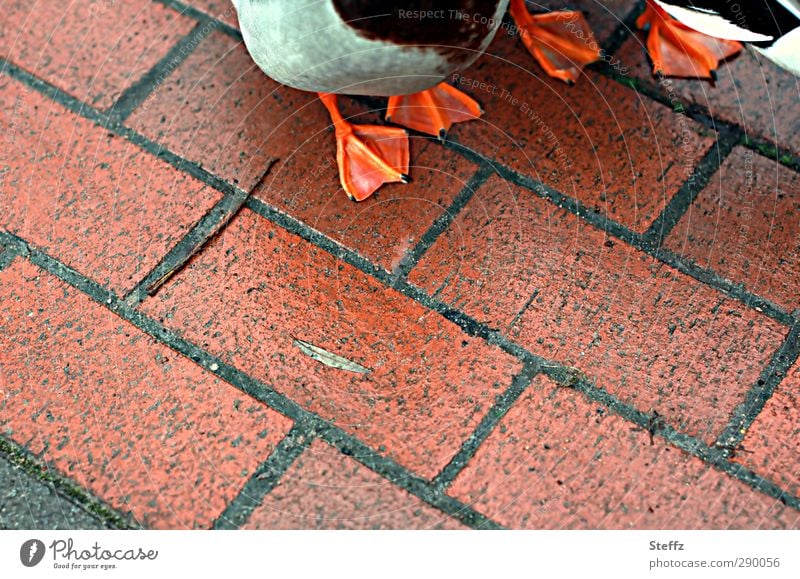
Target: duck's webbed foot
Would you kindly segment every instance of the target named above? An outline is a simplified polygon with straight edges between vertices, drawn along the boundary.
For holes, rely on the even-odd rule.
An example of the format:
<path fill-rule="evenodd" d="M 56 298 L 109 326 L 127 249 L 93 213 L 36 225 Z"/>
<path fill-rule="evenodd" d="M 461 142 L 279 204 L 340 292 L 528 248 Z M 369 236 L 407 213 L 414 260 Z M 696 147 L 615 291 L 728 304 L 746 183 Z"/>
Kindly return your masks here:
<path fill-rule="evenodd" d="M 372 125 L 357 125 L 345 120 L 338 109 L 336 95 L 321 93 L 318 95 L 329 111 L 334 124 L 337 147 L 337 160 L 341 184 L 348 196 L 355 201 L 362 201 L 369 197 L 383 184 L 394 182 L 409 183 L 409 144 L 407 132 L 401 128 Z"/>
<path fill-rule="evenodd" d="M 428 134 L 436 136 L 443 140 L 453 123 L 475 119 L 481 116 L 482 110 L 479 104 L 471 97 L 445 82 L 443 82 L 433 88 L 409 95 L 393 96 L 389 97 L 386 120 Z"/>
<path fill-rule="evenodd" d="M 576 11 L 558 11 L 545 14 L 533 15 L 529 13 L 524 0 L 510 0 L 510 12 L 519 30 L 521 38 L 527 49 L 549 76 L 562 80 L 570 84 L 576 82 L 585 66 L 601 58 L 600 48 L 583 14 Z"/>
<path fill-rule="evenodd" d="M 742 51 L 742 45 L 736 41 L 713 38 L 688 27 L 672 17 L 663 9 L 652 1 L 648 0 L 646 8 L 637 21 L 637 27 L 641 29 L 649 28 L 647 43 L 648 52 L 653 63 L 653 73 L 666 76 L 716 79 L 716 70 L 722 61 Z"/>

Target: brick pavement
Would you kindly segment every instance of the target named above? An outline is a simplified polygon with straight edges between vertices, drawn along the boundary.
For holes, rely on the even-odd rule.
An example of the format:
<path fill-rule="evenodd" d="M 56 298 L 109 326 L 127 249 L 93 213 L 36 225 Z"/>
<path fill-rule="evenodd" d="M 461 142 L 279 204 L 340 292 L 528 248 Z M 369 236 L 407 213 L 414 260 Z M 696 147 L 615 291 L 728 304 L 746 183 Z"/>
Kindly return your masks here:
<path fill-rule="evenodd" d="M 800 101 L 796 79 L 747 53 L 722 66 L 718 83 L 652 79 L 639 32 L 629 30 L 642 4 L 581 2 L 609 55 L 572 88 L 545 78 L 515 38 L 503 28 L 488 52 L 457 79 L 487 110 L 482 120 L 453 127 L 448 144 L 412 133 L 412 184 L 386 186 L 364 204 L 352 204 L 339 189 L 328 118 L 315 97 L 278 85 L 259 72 L 243 48 L 234 13 L 226 2 L 132 2 L 112 11 L 108 3 L 80 0 L 65 6 L 50 1 L 11 2 L 0 38 L 0 459 L 20 470 L 14 484 L 57 493 L 51 507 L 74 513 L 74 526 L 174 528 L 799 528 L 798 403 L 800 335 L 800 161 L 797 142 Z M 380 122 L 383 100 L 344 98 L 343 111 L 358 122 Z M 40 526 L 65 525 L 42 509 Z M 36 15 L 58 9 L 58 24 Z M 320 363 L 328 351 L 341 367 Z"/>

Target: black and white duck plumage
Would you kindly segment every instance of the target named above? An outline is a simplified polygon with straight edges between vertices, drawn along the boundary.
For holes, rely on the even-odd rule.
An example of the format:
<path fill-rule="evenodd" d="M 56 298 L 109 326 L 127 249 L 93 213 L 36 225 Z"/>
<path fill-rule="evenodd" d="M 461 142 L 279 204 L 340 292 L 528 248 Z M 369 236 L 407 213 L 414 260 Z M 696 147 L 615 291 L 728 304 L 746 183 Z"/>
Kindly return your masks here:
<path fill-rule="evenodd" d="M 796 75 L 800 76 L 800 0 L 652 0 L 671 16 L 694 30 L 715 38 L 742 42 L 751 45 L 755 50 Z"/>

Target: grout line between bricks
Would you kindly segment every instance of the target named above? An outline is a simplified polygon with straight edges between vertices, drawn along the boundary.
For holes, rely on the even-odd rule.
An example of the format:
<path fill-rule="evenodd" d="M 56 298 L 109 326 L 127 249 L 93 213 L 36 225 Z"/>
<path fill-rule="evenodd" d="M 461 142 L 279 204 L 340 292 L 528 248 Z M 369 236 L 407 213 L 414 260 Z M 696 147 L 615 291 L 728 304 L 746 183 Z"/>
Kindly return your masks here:
<path fill-rule="evenodd" d="M 786 311 L 771 302 L 754 294 L 712 272 L 666 250 L 654 248 L 638 234 L 602 215 L 588 209 L 576 199 L 567 196 L 527 176 L 519 174 L 449 138 L 445 146 L 461 154 L 474 163 L 493 167 L 499 176 L 531 191 L 579 217 L 605 232 L 609 233 L 662 262 L 742 302 L 749 307 L 753 307 L 785 325 L 791 325 L 794 320 Z M 180 170 L 227 195 L 234 195 L 237 190 L 235 186 L 207 171 L 195 163 L 190 162 L 134 131 L 114 121 L 103 113 L 86 105 L 55 87 L 0 57 L 0 71 L 20 81 L 76 113 L 115 133 Z M 358 266 L 369 275 L 376 275 L 377 268 L 369 264 L 368 270 Z M 328 239 L 320 235 L 316 239 Z"/>
<path fill-rule="evenodd" d="M 651 79 L 644 80 L 621 74 L 613 70 L 612 66 L 603 62 L 590 65 L 592 70 L 669 108 L 675 112 L 683 115 L 714 131 L 722 131 L 739 136 L 739 144 L 750 149 L 758 154 L 796 171 L 800 171 L 800 159 L 787 149 L 777 146 L 775 142 L 763 138 L 748 136 L 746 128 L 738 124 L 715 118 L 706 106 L 695 103 L 684 104 L 680 99 L 671 98 L 659 90 Z"/>
<path fill-rule="evenodd" d="M 357 254 L 340 246 L 312 229 L 256 199 L 250 199 L 249 207 L 263 217 L 327 251 L 336 257 L 375 277 L 387 286 L 392 287 L 429 309 L 436 312 L 457 325 L 468 335 L 479 337 L 521 360 L 524 364 L 552 369 L 545 373 L 561 383 L 572 384 L 590 398 L 643 428 L 650 428 L 652 417 L 621 401 L 612 395 L 585 380 L 575 380 L 574 369 L 547 360 L 530 352 L 467 315 L 431 297 L 420 289 L 404 280 L 396 281 L 388 273 L 369 262 Z M 800 510 L 800 499 L 793 497 L 768 480 L 733 463 L 728 463 L 725 454 L 719 449 L 712 449 L 699 440 L 679 432 L 665 423 L 662 428 L 669 442 L 755 488 Z"/>
<path fill-rule="evenodd" d="M 190 18 L 203 22 L 214 22 L 218 25 L 218 29 L 237 41 L 242 41 L 242 34 L 238 29 L 223 21 L 179 0 L 153 0 Z M 228 4 L 228 10 L 235 12 L 232 4 Z"/>
<path fill-rule="evenodd" d="M 732 457 L 744 439 L 745 435 L 765 406 L 777 387 L 800 356 L 800 322 L 796 322 L 789 332 L 784 342 L 774 355 L 769 365 L 762 371 L 755 386 L 748 391 L 744 402 L 735 409 L 730 421 L 717 440 L 716 445 Z"/>
<path fill-rule="evenodd" d="M 106 307 L 150 336 L 215 374 L 238 389 L 298 422 L 310 424 L 316 435 L 367 467 L 431 505 L 475 528 L 499 528 L 497 524 L 468 506 L 442 493 L 441 489 L 373 450 L 362 442 L 315 414 L 306 410 L 290 399 L 198 347 L 137 310 L 133 310 L 112 293 L 46 254 L 32 248 L 24 241 L 0 230 L 0 243 L 13 246 L 32 263 L 51 273 Z M 418 292 L 429 308 L 439 312 L 470 334 L 483 336 L 490 344 L 497 345 L 530 366 L 541 367 L 544 373 L 563 385 L 572 388 L 638 426 L 663 437 L 671 444 L 791 507 L 800 511 L 800 499 L 791 495 L 772 482 L 737 464 L 731 463 L 722 449 L 710 448 L 698 439 L 679 432 L 663 421 L 654 429 L 652 417 L 625 403 L 582 377 L 576 377 L 574 369 L 548 361 L 531 353 L 461 313 L 430 298 L 420 290 L 404 282 L 406 292 Z M 343 248 L 338 251 L 344 261 L 357 261 L 365 259 Z M 390 274 L 372 264 L 384 282 Z M 312 234 L 323 238 L 336 249 L 335 243 L 309 228 Z M 249 204 L 264 205 L 251 198 Z"/>
<path fill-rule="evenodd" d="M 474 529 L 502 529 L 503 527 L 477 511 L 455 499 L 446 495 L 428 481 L 414 474 L 390 460 L 376 453 L 362 442 L 327 423 L 323 423 L 318 426 L 318 433 L 321 439 L 340 450 L 344 454 L 357 460 L 362 464 L 410 493 Z"/>
<path fill-rule="evenodd" d="M 693 172 L 668 203 L 660 215 L 656 218 L 642 237 L 643 241 L 657 247 L 661 245 L 691 206 L 697 197 L 706 187 L 739 142 L 739 136 L 723 128 L 719 132 L 714 143 L 696 166 Z"/>
<path fill-rule="evenodd" d="M 211 32 L 219 27 L 220 23 L 214 20 L 204 22 L 198 22 L 192 30 L 172 46 L 165 56 L 151 68 L 138 80 L 124 91 L 108 111 L 109 117 L 120 123 L 124 122 L 130 115 L 152 95 L 170 74 L 180 66 L 193 51 Z"/>
<path fill-rule="evenodd" d="M 475 454 L 480 445 L 485 441 L 497 425 L 505 416 L 517 400 L 530 384 L 535 375 L 539 372 L 539 365 L 524 364 L 522 371 L 513 379 L 511 384 L 504 392 L 497 396 L 495 402 L 473 432 L 462 445 L 460 450 L 432 481 L 432 486 L 443 493 L 468 463 Z"/>
<path fill-rule="evenodd" d="M 418 244 L 405 254 L 394 274 L 398 278 L 406 278 L 428 250 L 449 226 L 459 213 L 474 195 L 477 190 L 482 186 L 494 171 L 484 164 L 480 166 L 457 195 L 452 203 L 434 222 L 422 236 Z"/>
<path fill-rule="evenodd" d="M 538 181 L 504 166 L 493 159 L 487 158 L 457 142 L 449 140 L 447 146 L 474 162 L 485 163 L 494 168 L 498 175 L 505 180 L 531 191 L 540 197 L 575 215 L 596 228 L 621 240 L 660 262 L 673 268 L 704 284 L 713 288 L 787 326 L 791 326 L 795 320 L 794 316 L 773 302 L 750 292 L 742 285 L 729 281 L 712 270 L 706 269 L 687 259 L 659 246 L 648 238 L 633 231 L 602 214 L 589 209 L 578 200 L 568 196 Z"/>
<path fill-rule="evenodd" d="M 791 169 L 796 172 L 800 172 L 800 157 L 795 156 L 787 149 L 781 147 L 777 147 L 775 143 L 767 140 L 750 137 L 743 132 L 740 138 L 740 144 L 750 150 Z"/>
<path fill-rule="evenodd" d="M 672 108 L 674 104 L 650 83 L 628 76 L 615 73 L 612 66 L 605 62 L 589 64 L 590 69 Z M 634 8 L 630 11 L 605 42 L 603 49 L 606 54 L 613 55 L 636 30 L 635 21 L 644 9 L 645 5 L 644 0 L 639 0 Z M 776 147 L 774 143 L 764 140 L 748 138 L 743 135 L 741 144 L 764 156 L 774 159 L 800 173 L 800 159 L 785 149 Z M 154 0 L 186 16 L 202 22 L 214 21 L 219 24 L 219 29 L 238 42 L 244 41 L 241 32 L 228 24 L 178 0 Z M 681 112 L 694 120 L 716 129 L 717 125 L 724 126 L 731 131 L 745 135 L 745 131 L 740 125 L 719 120 L 715 120 L 706 107 L 695 104 L 689 107 L 681 107 Z M 362 97 L 355 97 L 354 100 L 362 101 Z"/>
<path fill-rule="evenodd" d="M 225 194 L 231 195 L 235 193 L 237 189 L 234 185 L 220 178 L 201 167 L 197 164 L 186 160 L 169 150 L 113 119 L 109 115 L 82 102 L 47 82 L 42 80 L 14 64 L 0 57 L 0 72 L 14 78 L 76 114 L 123 138 L 181 171 Z"/>
<path fill-rule="evenodd" d="M 140 312 L 129 307 L 113 293 L 51 257 L 31 247 L 24 240 L 0 230 L 0 243 L 14 245 L 31 263 L 52 274 L 85 294 L 96 302 L 104 306 L 148 335 L 199 365 L 245 393 L 299 423 L 309 425 L 311 432 L 383 477 L 388 479 L 434 507 L 470 526 L 478 528 L 500 528 L 496 523 L 455 499 L 439 494 L 426 480 L 411 473 L 391 459 L 381 456 L 362 442 L 263 383 L 236 369 Z"/>
<path fill-rule="evenodd" d="M 741 284 L 733 282 L 710 270 L 705 269 L 690 260 L 684 258 L 665 248 L 659 248 L 647 253 L 661 262 L 703 283 L 740 302 L 746 306 L 766 315 L 785 326 L 792 326 L 796 320 L 794 315 L 786 312 L 783 308 L 768 300 L 750 292 Z"/>
<path fill-rule="evenodd" d="M 140 529 L 141 527 L 132 516 L 123 514 L 93 495 L 87 490 L 77 484 L 44 461 L 36 457 L 26 449 L 0 434 L 0 454 L 7 459 L 10 463 L 37 480 L 42 481 L 54 489 L 57 494 L 95 517 L 100 519 L 111 527 L 119 529 Z"/>
<path fill-rule="evenodd" d="M 17 255 L 15 251 L 10 247 L 6 247 L 0 244 L 0 271 L 2 271 L 11 264 Z"/>
<path fill-rule="evenodd" d="M 785 505 L 800 511 L 800 498 L 792 495 L 773 482 L 736 463 L 730 462 L 727 451 L 716 446 L 710 447 L 697 438 L 681 433 L 665 422 L 657 419 L 657 415 L 643 412 L 626 404 L 604 390 L 596 386 L 583 375 L 571 368 L 555 365 L 542 364 L 543 373 L 565 387 L 571 388 L 581 393 L 591 401 L 602 405 L 621 417 L 637 425 L 653 437 L 660 436 L 672 445 L 697 458 L 709 465 L 737 479 L 758 491 L 779 501 Z"/>
<path fill-rule="evenodd" d="M 282 477 L 316 437 L 305 423 L 295 422 L 288 434 L 282 439 L 268 458 L 253 474 L 240 492 L 213 524 L 213 529 L 237 529 L 242 527 L 249 519 L 252 513 L 262 502 L 268 493 L 276 487 Z"/>
<path fill-rule="evenodd" d="M 636 21 L 645 8 L 646 4 L 644 0 L 637 0 L 634 7 L 630 10 L 605 41 L 604 41 L 602 49 L 605 54 L 611 56 L 615 54 L 622 46 L 629 37 L 633 34 L 636 29 Z"/>
<path fill-rule="evenodd" d="M 541 363 L 542 359 L 532 354 L 461 312 L 438 301 L 406 282 L 396 284 L 378 267 L 294 219 L 273 209 L 258 201 L 250 199 L 247 206 L 268 219 L 350 263 L 390 287 L 400 286 L 399 291 L 457 324 L 468 334 L 478 336 L 529 363 Z M 572 212 L 664 262 L 715 288 L 720 289 L 751 307 L 762 310 L 786 325 L 794 323 L 794 318 L 776 306 L 713 274 L 664 250 L 648 248 L 639 235 L 604 217 L 587 210 L 576 200 L 549 189 L 527 177 L 516 174 L 498 165 L 495 170 L 499 175 L 528 188 Z M 12 64 L 0 58 L 0 70 L 24 83 L 80 115 L 116 133 L 181 170 L 190 174 L 227 195 L 231 195 L 235 187 L 204 170 L 196 164 L 187 161 L 146 138 L 114 121 L 107 115 L 90 107 Z M 118 313 L 136 325 L 135 319 L 146 326 L 144 317 L 135 312 L 120 313 L 128 308 L 110 292 L 43 254 L 34 251 L 29 253 L 28 258 L 53 273 Z M 417 478 L 335 427 L 323 421 L 324 431 L 333 433 L 331 440 L 349 440 L 369 451 L 369 462 L 387 472 L 397 467 L 413 480 Z M 757 488 L 767 488 L 772 493 L 786 494 L 775 485 L 740 467 L 726 462 L 723 455 L 719 468 Z M 272 401 L 266 403 L 280 411 L 281 405 L 291 410 L 297 405 L 268 388 Z M 162 327 L 160 333 L 147 332 L 183 354 L 181 349 L 165 341 L 165 336 L 182 341 Z M 253 379 L 241 374 L 238 387 L 248 393 L 248 381 Z M 472 156 L 492 166 L 494 162 L 472 152 Z M 687 447 L 706 446 L 691 437 L 685 437 L 693 442 Z M 464 154 L 467 149 L 453 144 L 449 146 Z M 26 248 L 20 255 L 27 253 L 27 244 L 16 238 L 12 242 L 21 242 Z M 427 481 L 418 478 L 419 484 L 428 485 Z M 637 411 L 617 401 L 622 407 Z M 453 510 L 453 506 L 446 502 L 446 508 Z M 383 461 L 387 461 L 390 467 L 388 471 Z M 473 521 L 473 514 L 466 518 Z M 262 386 L 257 389 L 263 395 Z M 734 467 L 737 473 L 729 472 Z M 212 356 L 203 352 L 208 359 Z"/>

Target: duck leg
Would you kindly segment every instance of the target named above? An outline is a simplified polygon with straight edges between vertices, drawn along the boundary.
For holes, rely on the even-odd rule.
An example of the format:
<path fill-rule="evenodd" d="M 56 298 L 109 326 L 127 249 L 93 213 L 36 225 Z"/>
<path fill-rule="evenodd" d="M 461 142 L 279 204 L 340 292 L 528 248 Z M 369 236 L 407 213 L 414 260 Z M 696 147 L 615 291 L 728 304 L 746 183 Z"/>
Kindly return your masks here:
<path fill-rule="evenodd" d="M 386 120 L 428 134 L 437 136 L 443 141 L 453 123 L 479 118 L 483 112 L 479 104 L 474 99 L 443 81 L 433 88 L 409 95 L 391 96 L 388 102 Z"/>
<path fill-rule="evenodd" d="M 341 184 L 350 199 L 356 201 L 362 201 L 370 196 L 384 183 L 398 182 L 409 183 L 409 144 L 407 131 L 399 128 L 374 125 L 356 125 L 345 120 L 338 109 L 336 94 L 319 93 L 319 97 L 327 109 L 334 124 L 337 147 L 337 160 Z"/>
<path fill-rule="evenodd" d="M 643 29 L 649 26 L 649 33 L 647 41 L 647 48 L 653 64 L 653 73 L 668 76 L 716 79 L 716 70 L 722 61 L 742 51 L 742 45 L 736 41 L 713 38 L 690 28 L 672 17 L 652 0 L 647 0 L 646 8 L 636 23 L 638 28 Z"/>
<path fill-rule="evenodd" d="M 571 84 L 577 81 L 583 67 L 600 59 L 600 48 L 583 14 L 576 11 L 560 11 L 537 15 L 532 15 L 528 11 L 524 0 L 510 0 L 510 12 L 519 30 L 521 38 L 527 49 L 549 75 Z"/>

